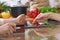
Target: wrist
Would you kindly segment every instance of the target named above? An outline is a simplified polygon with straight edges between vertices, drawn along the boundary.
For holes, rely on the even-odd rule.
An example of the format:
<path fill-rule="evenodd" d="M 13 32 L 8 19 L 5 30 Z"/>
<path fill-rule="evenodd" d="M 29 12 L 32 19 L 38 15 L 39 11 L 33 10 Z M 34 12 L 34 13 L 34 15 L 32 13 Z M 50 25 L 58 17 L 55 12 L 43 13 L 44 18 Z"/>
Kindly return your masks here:
<path fill-rule="evenodd" d="M 48 14 L 49 17 L 47 18 L 51 19 L 51 18 L 53 14 L 54 13 L 50 12 Z"/>

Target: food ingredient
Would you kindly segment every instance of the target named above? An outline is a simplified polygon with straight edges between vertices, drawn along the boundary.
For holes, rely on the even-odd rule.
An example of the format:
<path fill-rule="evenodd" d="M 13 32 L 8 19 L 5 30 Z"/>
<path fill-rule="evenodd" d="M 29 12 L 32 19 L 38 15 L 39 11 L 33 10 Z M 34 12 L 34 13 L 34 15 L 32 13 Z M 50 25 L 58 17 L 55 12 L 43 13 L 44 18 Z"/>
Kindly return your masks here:
<path fill-rule="evenodd" d="M 32 10 L 29 12 L 29 17 L 34 19 L 39 13 L 40 15 L 40 12 L 38 8 L 36 8 Z M 36 22 L 32 25 L 37 26 L 39 25 L 38 22 Z M 31 21 L 31 23 L 32 23 L 32 22 Z"/>
<path fill-rule="evenodd" d="M 40 12 L 38 8 L 34 8 L 36 9 L 30 11 L 29 14 L 30 19 L 31 18 L 35 18 L 39 13 L 40 15 Z"/>
<path fill-rule="evenodd" d="M 44 7 L 39 7 L 39 11 L 40 9 L 41 13 L 45 13 L 49 12 L 58 13 L 58 10 L 56 8 Z"/>
<path fill-rule="evenodd" d="M 7 19 L 5 18 L 10 18 L 11 16 L 9 12 L 2 12 L 1 14 L 3 19 L 4 18 Z"/>

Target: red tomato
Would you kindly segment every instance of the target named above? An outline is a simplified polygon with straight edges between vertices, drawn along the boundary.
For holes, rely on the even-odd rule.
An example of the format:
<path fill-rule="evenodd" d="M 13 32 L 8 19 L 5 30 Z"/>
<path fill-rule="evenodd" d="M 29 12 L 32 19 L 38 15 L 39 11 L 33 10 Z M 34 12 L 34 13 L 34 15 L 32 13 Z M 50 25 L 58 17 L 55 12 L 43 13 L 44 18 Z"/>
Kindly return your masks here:
<path fill-rule="evenodd" d="M 35 8 L 34 13 L 37 14 L 38 14 L 38 12 Z"/>
<path fill-rule="evenodd" d="M 39 25 L 38 22 L 34 22 L 33 24 L 34 26 L 38 26 Z"/>
<path fill-rule="evenodd" d="M 38 9 L 38 14 L 40 14 L 40 11 Z"/>
<path fill-rule="evenodd" d="M 36 16 L 37 15 L 33 12 L 35 11 L 30 11 L 29 15 L 31 18 L 35 18 Z"/>
<path fill-rule="evenodd" d="M 40 14 L 40 10 L 37 8 L 35 9 L 30 11 L 29 16 L 29 17 L 34 18 L 39 14 Z M 38 22 L 33 23 L 34 26 L 38 26 L 39 25 Z"/>
<path fill-rule="evenodd" d="M 40 10 L 37 8 L 34 10 L 37 15 L 40 14 Z"/>

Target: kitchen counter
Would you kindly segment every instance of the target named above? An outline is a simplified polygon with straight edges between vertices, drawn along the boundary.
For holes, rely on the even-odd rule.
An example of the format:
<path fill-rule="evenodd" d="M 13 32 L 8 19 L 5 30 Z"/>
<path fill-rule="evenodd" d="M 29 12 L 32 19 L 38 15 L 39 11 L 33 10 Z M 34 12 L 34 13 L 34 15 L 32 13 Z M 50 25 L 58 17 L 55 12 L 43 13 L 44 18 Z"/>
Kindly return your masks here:
<path fill-rule="evenodd" d="M 43 32 L 44 30 L 48 28 L 42 29 L 42 28 L 38 28 L 36 27 L 36 28 L 33 27 L 33 28 L 30 27 L 30 28 L 29 27 L 25 30 L 25 35 L 26 35 L 25 40 L 40 40 L 40 38 L 41 36 L 36 35 L 36 33 L 33 31 L 32 31 L 37 29 L 37 30 L 39 29 L 40 30 L 42 31 L 40 33 L 43 34 L 44 36 L 48 36 L 47 34 L 48 34 L 47 32 L 49 32 L 49 36 L 53 36 L 54 37 L 54 39 L 50 39 L 50 40 L 60 40 L 60 22 L 57 21 L 49 21 L 49 23 L 54 24 L 56 25 L 56 28 L 52 29 L 49 31 L 49 30 L 46 30 L 45 32 Z M 47 38 L 41 38 L 41 40 L 48 40 Z M 34 39 L 37 38 L 37 39 Z M 48 31 L 46 32 L 46 31 Z M 46 33 L 44 34 L 44 33 Z M 46 34 L 46 35 L 45 34 Z M 51 38 L 52 38 L 52 37 Z"/>
<path fill-rule="evenodd" d="M 34 33 L 34 31 L 32 31 L 32 29 L 35 29 L 35 28 L 31 28 L 31 29 L 26 29 L 26 34 L 25 34 L 26 35 L 26 40 L 32 40 L 35 39 L 35 38 L 37 36 L 38 38 L 40 38 L 40 36 L 38 37 L 39 36 Z M 57 28 L 55 29 L 50 32 L 51 34 L 50 35 L 54 37 L 54 39 L 51 40 L 60 40 L 60 27 Z M 41 40 L 48 40 L 49 39 L 41 38 Z M 45 35 L 44 33 L 41 34 Z M 37 30 L 38 28 L 36 28 Z M 45 33 L 48 34 L 48 33 Z M 43 31 L 42 32 L 43 32 Z M 53 31 L 53 32 L 52 31 Z M 41 32 L 40 33 L 41 33 Z M 53 34 L 52 34 L 53 33 Z M 46 35 L 47 36 L 47 35 Z M 49 37 L 50 37 L 50 36 Z M 38 40 L 38 39 L 37 40 Z"/>
<path fill-rule="evenodd" d="M 25 40 L 25 33 L 24 32 L 20 32 L 18 33 L 14 33 L 9 36 L 4 35 L 0 35 L 0 40 Z"/>

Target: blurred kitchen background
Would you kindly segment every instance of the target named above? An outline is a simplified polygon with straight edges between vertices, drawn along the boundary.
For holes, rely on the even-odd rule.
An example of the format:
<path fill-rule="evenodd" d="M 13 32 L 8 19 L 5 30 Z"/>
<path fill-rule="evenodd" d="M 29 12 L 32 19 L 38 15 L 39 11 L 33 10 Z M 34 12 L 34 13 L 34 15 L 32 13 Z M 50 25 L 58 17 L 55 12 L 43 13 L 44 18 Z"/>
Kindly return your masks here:
<path fill-rule="evenodd" d="M 41 6 L 47 6 L 60 8 L 60 0 L 29 0 L 31 1 L 30 5 L 31 4 L 33 3 L 31 2 L 35 2 L 35 4 L 39 4 L 38 6 L 40 7 Z M 36 3 L 36 2 L 37 2 L 38 3 Z"/>
<path fill-rule="evenodd" d="M 19 3 L 24 4 L 25 4 L 30 0 L 0 0 L 1 4 L 2 2 L 6 2 L 4 3 L 7 4 L 9 6 L 18 5 Z"/>
<path fill-rule="evenodd" d="M 58 9 L 58 12 L 60 12 L 60 0 L 29 0 L 30 2 L 30 9 L 33 9 L 35 7 L 39 7 L 37 8 L 41 7 L 45 7 L 56 8 Z"/>
<path fill-rule="evenodd" d="M 31 8 L 34 8 L 34 7 L 49 7 L 52 8 L 54 7 L 58 9 L 59 12 L 60 12 L 60 0 L 0 0 L 1 3 L 5 2 L 5 3 L 7 6 L 16 6 L 16 5 L 20 5 L 20 4 L 27 5 L 28 8 L 27 8 L 27 13 L 29 13 L 29 11 Z M 21 38 L 21 40 L 23 39 L 24 40 L 25 34 L 24 32 L 20 34 L 20 33 L 15 35 L 19 37 L 16 37 L 16 40 L 17 38 L 20 38 L 21 35 L 23 38 Z M 29 34 L 26 32 L 26 36 Z M 57 11 L 54 11 L 54 12 L 57 12 Z M 7 8 L 4 7 L 5 9 Z M 14 37 L 12 37 L 13 38 L 15 39 Z M 7 17 L 5 17 L 6 19 Z M 10 14 L 10 13 L 7 13 Z M 25 31 L 27 31 L 25 30 Z M 10 38 L 11 39 L 11 37 Z M 3 14 L 3 13 L 2 13 Z M 6 14 L 6 13 L 5 14 Z M 3 16 L 4 16 L 4 15 Z M 9 16 L 9 15 L 8 16 Z M 9 17 L 10 18 L 10 17 Z M 23 29 L 23 28 L 22 28 Z M 5 40 L 5 39 L 4 39 Z M 13 40 L 13 39 L 12 40 Z M 19 39 L 20 40 L 20 39 Z"/>

